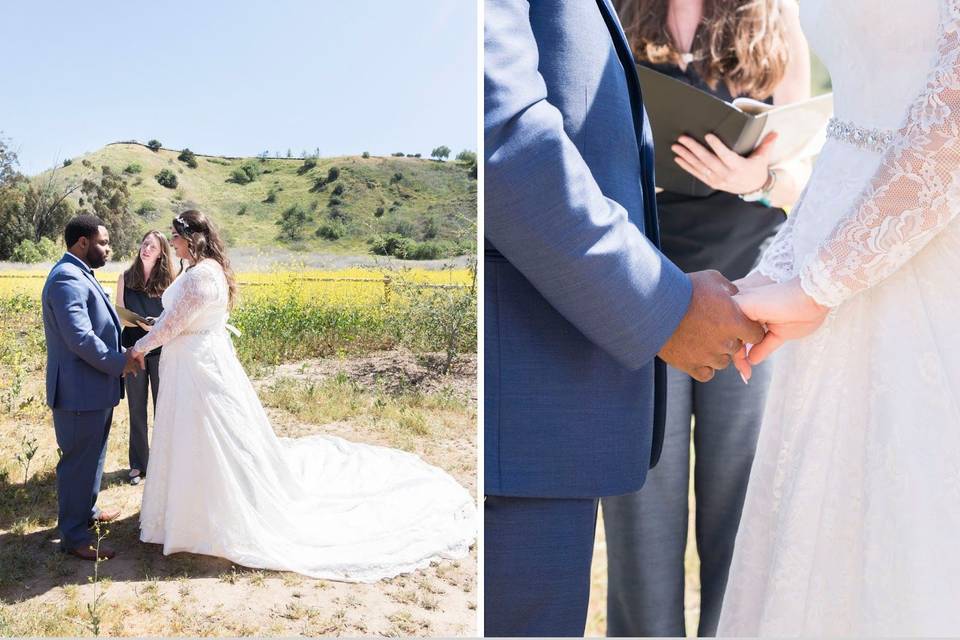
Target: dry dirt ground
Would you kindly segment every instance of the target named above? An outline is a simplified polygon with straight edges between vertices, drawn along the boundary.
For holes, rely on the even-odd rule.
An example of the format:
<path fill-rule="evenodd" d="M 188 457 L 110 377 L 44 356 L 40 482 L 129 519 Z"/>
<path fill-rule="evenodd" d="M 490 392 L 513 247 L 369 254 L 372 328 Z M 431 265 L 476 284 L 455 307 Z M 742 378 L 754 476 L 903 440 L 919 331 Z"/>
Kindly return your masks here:
<path fill-rule="evenodd" d="M 368 585 L 316 580 L 290 573 L 248 570 L 221 559 L 182 553 L 164 557 L 159 546 L 139 543 L 137 522 L 142 487 L 127 484 L 128 415 L 123 402 L 115 413 L 100 505 L 123 511 L 119 521 L 111 524 L 106 542 L 118 551 L 117 558 L 100 564 L 97 584 L 91 582 L 94 565 L 57 553 L 56 506 L 53 469 L 57 453 L 49 413 L 42 405 L 39 374 L 33 374 L 24 393 L 40 397 L 15 418 L 0 418 L 0 635 L 49 636 L 91 635 L 99 618 L 99 634 L 116 636 L 363 635 L 430 635 L 455 636 L 476 635 L 476 545 L 463 561 L 438 563 L 425 570 Z M 451 375 L 439 376 L 408 352 L 392 351 L 361 358 L 312 360 L 261 371 L 255 381 L 278 434 L 286 437 L 326 432 L 355 441 L 402 447 L 447 470 L 476 495 L 476 360 L 468 357 Z M 23 471 L 14 460 L 24 436 L 36 438 L 39 448 L 29 471 L 29 482 L 22 486 Z"/>

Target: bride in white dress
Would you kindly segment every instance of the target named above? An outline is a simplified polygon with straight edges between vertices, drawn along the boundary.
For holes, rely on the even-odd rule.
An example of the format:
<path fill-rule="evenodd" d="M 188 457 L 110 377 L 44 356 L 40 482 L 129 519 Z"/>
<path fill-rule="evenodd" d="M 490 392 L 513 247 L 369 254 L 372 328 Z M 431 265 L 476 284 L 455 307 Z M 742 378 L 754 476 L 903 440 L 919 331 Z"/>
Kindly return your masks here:
<path fill-rule="evenodd" d="M 323 435 L 294 439 L 278 438 L 234 351 L 225 326 L 235 286 L 216 231 L 203 213 L 189 211 L 174 220 L 174 248 L 192 264 L 163 294 L 164 312 L 150 332 L 133 347 L 139 355 L 163 345 L 153 441 L 141 509 L 141 541 L 162 544 L 164 555 L 183 551 L 222 557 L 247 567 L 294 571 L 311 577 L 367 583 L 427 566 L 433 560 L 463 558 L 476 535 L 474 498 L 448 474 L 411 454 L 388 448 L 358 444 Z"/>
<path fill-rule="evenodd" d="M 828 66 L 834 83 L 836 116 L 804 196 L 754 274 L 740 282 L 745 313 L 768 323 L 769 335 L 749 356 L 754 364 L 787 339 L 809 336 L 786 344 L 779 354 L 734 553 L 717 635 L 777 636 L 782 635 L 960 635 L 960 310 L 960 223 L 955 219 L 960 207 L 960 0 L 804 0 L 800 4 L 803 27 L 813 47 Z"/>

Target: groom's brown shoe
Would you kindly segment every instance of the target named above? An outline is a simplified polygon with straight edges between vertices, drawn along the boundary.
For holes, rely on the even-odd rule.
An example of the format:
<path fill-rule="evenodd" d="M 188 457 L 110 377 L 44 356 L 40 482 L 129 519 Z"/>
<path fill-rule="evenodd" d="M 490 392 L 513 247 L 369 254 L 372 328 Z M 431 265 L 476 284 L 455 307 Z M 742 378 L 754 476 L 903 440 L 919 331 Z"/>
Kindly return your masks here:
<path fill-rule="evenodd" d="M 97 552 L 89 545 L 70 549 L 68 549 L 64 552 L 84 560 L 91 561 L 97 560 Z M 108 547 L 101 545 L 99 549 L 99 556 L 100 560 L 107 560 L 112 558 L 116 555 L 114 551 Z"/>
<path fill-rule="evenodd" d="M 120 514 L 120 510 L 115 510 L 109 511 L 101 510 L 97 516 L 88 521 L 88 526 L 92 527 L 97 523 L 103 524 L 108 523 L 118 518 Z"/>

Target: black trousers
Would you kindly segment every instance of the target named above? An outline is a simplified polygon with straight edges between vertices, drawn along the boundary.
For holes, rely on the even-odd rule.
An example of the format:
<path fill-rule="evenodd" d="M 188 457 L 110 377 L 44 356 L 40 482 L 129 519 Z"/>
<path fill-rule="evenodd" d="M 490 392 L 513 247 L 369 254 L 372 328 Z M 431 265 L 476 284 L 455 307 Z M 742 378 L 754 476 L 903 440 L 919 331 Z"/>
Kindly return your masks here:
<path fill-rule="evenodd" d="M 142 475 L 146 473 L 149 456 L 149 448 L 147 414 L 148 392 L 152 395 L 153 408 L 155 412 L 159 378 L 159 355 L 150 355 L 145 358 L 146 369 L 135 376 L 129 376 L 125 378 L 126 393 L 130 417 L 129 462 L 130 469 L 139 469 Z"/>

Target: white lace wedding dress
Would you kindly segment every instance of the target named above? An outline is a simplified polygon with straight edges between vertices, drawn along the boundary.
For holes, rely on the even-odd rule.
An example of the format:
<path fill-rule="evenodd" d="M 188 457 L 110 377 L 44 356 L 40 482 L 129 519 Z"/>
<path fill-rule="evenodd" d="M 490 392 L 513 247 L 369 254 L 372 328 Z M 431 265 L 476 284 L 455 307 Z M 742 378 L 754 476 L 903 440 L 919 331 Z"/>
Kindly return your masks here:
<path fill-rule="evenodd" d="M 228 313 L 226 280 L 218 263 L 206 259 L 177 279 L 163 296 L 165 310 L 154 328 L 135 347 L 142 352 L 163 344 L 155 426 L 141 510 L 141 541 L 162 544 L 165 554 L 183 551 L 222 557 L 247 567 L 286 570 L 320 578 L 367 583 L 424 567 L 434 560 L 464 557 L 477 534 L 473 497 L 448 474 L 411 454 L 388 448 L 351 443 L 335 437 L 321 435 L 295 439 L 277 438 L 246 374 L 237 359 L 225 326 Z"/>
<path fill-rule="evenodd" d="M 732 562 L 718 635 L 803 635 L 959 635 L 960 627 L 960 287 L 960 76 L 960 0 L 802 0 L 802 24 L 815 50 L 829 67 L 835 90 L 835 121 L 802 200 L 762 261 L 760 271 L 781 282 L 799 275 L 805 292 L 833 309 L 819 332 L 782 348 L 775 371 Z"/>

